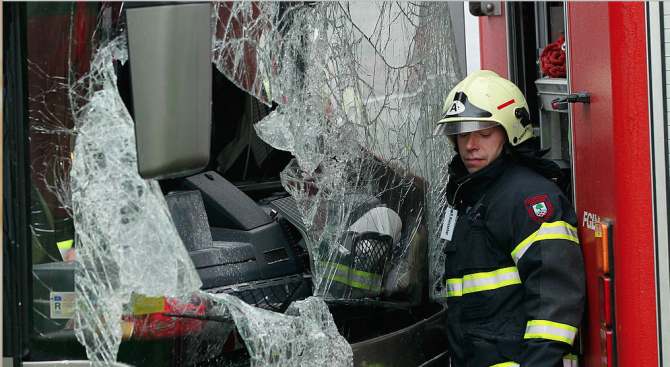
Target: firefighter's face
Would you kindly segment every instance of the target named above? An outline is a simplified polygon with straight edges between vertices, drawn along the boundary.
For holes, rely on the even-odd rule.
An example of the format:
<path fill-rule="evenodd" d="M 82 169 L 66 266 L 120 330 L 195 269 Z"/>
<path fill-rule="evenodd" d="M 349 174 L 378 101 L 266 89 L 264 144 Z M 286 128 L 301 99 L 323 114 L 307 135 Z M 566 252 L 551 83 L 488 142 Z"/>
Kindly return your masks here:
<path fill-rule="evenodd" d="M 503 145 L 506 141 L 507 137 L 504 129 L 500 125 L 495 127 L 468 133 L 457 134 L 457 140 L 459 153 L 469 173 L 475 172 L 485 167 L 497 158 L 498 158 L 502 151 Z"/>

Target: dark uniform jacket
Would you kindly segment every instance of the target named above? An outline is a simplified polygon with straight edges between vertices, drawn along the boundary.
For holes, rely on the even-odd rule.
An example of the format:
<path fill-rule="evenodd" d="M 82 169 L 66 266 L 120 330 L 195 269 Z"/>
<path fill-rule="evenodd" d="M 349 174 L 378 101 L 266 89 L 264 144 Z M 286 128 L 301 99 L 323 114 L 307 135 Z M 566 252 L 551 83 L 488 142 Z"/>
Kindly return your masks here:
<path fill-rule="evenodd" d="M 585 270 L 576 230 L 577 217 L 572 206 L 555 183 L 548 179 L 562 174 L 556 164 L 541 157 L 546 151 L 516 148 L 514 152 L 506 145 L 500 157 L 483 169 L 469 175 L 459 156 L 454 158 L 450 167 L 450 181 L 447 187 L 447 202 L 459 211 L 451 242 L 444 240 L 446 257 L 445 277 L 447 290 L 448 318 L 446 329 L 451 346 L 454 365 L 471 367 L 508 366 L 541 367 L 577 366 L 576 358 L 571 352 L 584 310 L 585 290 Z"/>

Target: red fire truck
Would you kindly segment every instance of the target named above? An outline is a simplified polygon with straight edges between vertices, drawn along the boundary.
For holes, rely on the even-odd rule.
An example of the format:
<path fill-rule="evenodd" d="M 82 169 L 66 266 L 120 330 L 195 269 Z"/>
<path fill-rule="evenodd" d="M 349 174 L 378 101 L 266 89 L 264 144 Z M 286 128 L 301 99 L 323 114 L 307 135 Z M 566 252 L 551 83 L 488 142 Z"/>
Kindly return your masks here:
<path fill-rule="evenodd" d="M 580 223 L 579 232 L 587 273 L 587 308 L 581 331 L 581 366 L 670 366 L 670 295 L 668 259 L 668 94 L 669 26 L 670 6 L 664 3 L 618 2 L 470 2 L 470 13 L 479 16 L 481 68 L 492 70 L 512 80 L 525 92 L 544 146 L 552 146 L 551 156 L 572 178 L 571 194 Z M 555 47 L 560 37 L 564 37 L 565 75 L 548 75 L 541 70 L 547 62 L 541 57 L 544 48 Z"/>

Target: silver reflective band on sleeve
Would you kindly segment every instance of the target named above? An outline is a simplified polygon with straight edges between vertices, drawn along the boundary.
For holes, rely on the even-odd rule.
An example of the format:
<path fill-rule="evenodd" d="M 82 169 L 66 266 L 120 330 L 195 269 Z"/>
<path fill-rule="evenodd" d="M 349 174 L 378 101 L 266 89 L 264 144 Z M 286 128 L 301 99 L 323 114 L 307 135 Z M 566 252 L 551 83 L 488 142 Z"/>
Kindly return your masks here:
<path fill-rule="evenodd" d="M 545 339 L 559 341 L 567 343 L 571 345 L 573 344 L 577 332 L 577 328 L 564 324 L 543 320 L 533 320 L 528 322 L 525 334 L 523 339 Z"/>
<path fill-rule="evenodd" d="M 563 367 L 579 367 L 578 359 L 576 355 L 570 354 L 569 354 L 563 357 Z"/>
<path fill-rule="evenodd" d="M 455 279 L 449 279 L 446 281 L 447 293 L 447 297 L 458 296 L 462 296 L 463 286 L 463 280 L 459 278 Z"/>
<path fill-rule="evenodd" d="M 521 282 L 517 267 L 509 267 L 494 271 L 481 273 L 470 274 L 463 277 L 463 294 L 495 289 L 514 284 L 520 284 Z"/>
<path fill-rule="evenodd" d="M 539 229 L 521 242 L 514 250 L 511 255 L 517 265 L 521 258 L 534 242 L 543 240 L 554 239 L 562 239 L 572 241 L 579 243 L 576 228 L 563 221 L 556 221 L 558 222 L 547 223 L 543 223 Z"/>
<path fill-rule="evenodd" d="M 447 297 L 457 296 L 461 296 L 465 294 L 483 291 L 496 289 L 515 284 L 521 284 L 520 276 L 516 267 L 510 267 L 492 271 L 465 275 L 463 278 L 455 278 L 446 280 L 447 293 Z"/>

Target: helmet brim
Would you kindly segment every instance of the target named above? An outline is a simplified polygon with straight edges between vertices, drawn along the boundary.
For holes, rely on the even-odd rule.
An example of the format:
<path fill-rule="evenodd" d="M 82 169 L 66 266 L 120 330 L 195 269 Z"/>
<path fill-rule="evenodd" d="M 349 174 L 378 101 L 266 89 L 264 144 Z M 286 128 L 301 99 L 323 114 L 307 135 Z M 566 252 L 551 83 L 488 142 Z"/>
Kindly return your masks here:
<path fill-rule="evenodd" d="M 499 125 L 499 123 L 492 121 L 469 121 L 459 121 L 438 123 L 433 135 L 452 135 L 472 132 L 476 131 L 483 130 Z"/>

